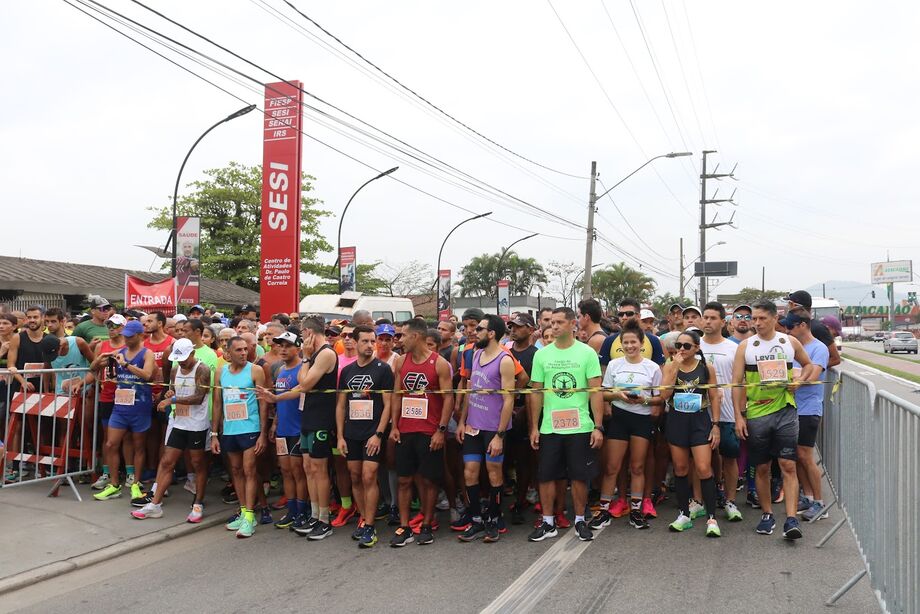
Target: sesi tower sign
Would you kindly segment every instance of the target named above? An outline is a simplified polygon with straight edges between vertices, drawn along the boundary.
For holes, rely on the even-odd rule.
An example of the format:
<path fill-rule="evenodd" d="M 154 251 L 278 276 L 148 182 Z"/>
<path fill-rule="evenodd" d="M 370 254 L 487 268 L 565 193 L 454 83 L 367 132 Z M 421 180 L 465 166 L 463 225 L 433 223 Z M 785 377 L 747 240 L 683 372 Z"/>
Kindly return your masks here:
<path fill-rule="evenodd" d="M 260 291 L 260 310 L 263 322 L 276 312 L 292 313 L 298 309 L 299 299 L 300 241 L 301 213 L 300 199 L 301 191 L 301 160 L 302 134 L 300 130 L 302 83 L 297 81 L 266 84 L 263 138 L 263 167 L 261 227 Z"/>

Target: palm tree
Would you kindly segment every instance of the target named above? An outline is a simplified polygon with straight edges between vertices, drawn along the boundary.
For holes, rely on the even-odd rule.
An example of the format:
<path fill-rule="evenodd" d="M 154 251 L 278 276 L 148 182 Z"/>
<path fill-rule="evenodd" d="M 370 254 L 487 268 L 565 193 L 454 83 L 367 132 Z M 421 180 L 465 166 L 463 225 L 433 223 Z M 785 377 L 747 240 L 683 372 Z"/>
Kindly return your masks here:
<path fill-rule="evenodd" d="M 599 270 L 592 274 L 592 288 L 594 296 L 610 306 L 615 305 L 621 300 L 628 297 L 638 299 L 641 303 L 649 300 L 656 287 L 654 280 L 640 271 L 634 269 L 623 263 L 619 263 Z"/>
<path fill-rule="evenodd" d="M 482 254 L 473 258 L 460 272 L 461 279 L 459 283 L 461 296 L 494 297 L 498 279 L 508 278 L 510 282 L 510 294 L 515 295 L 528 295 L 536 288 L 543 289 L 548 282 L 546 271 L 534 258 L 521 258 L 510 250 L 504 257 L 500 272 L 497 267 L 501 253 Z"/>

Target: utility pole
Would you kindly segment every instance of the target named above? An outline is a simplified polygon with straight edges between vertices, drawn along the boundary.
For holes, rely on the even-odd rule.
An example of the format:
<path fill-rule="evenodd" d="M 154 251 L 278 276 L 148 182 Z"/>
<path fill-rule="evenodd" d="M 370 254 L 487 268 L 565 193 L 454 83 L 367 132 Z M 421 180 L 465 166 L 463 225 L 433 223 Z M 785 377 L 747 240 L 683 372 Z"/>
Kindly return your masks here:
<path fill-rule="evenodd" d="M 699 260 L 705 271 L 706 255 L 706 229 L 715 228 L 732 224 L 734 213 L 727 222 L 716 222 L 714 217 L 712 223 L 707 223 L 706 204 L 719 204 L 727 202 L 735 204 L 733 200 L 734 191 L 731 198 L 725 199 L 712 198 L 707 200 L 706 183 L 708 179 L 719 179 L 727 177 L 734 178 L 734 169 L 729 173 L 717 173 L 718 165 L 712 173 L 707 173 L 707 155 L 718 151 L 714 150 L 703 150 L 702 155 L 701 189 L 700 206 L 699 245 L 700 253 Z M 705 304 L 708 300 L 708 279 L 704 276 L 699 277 L 699 299 L 701 304 Z M 718 189 L 712 196 L 717 196 Z"/>
<path fill-rule="evenodd" d="M 685 282 L 684 254 L 683 236 L 680 239 L 680 245 L 679 264 L 680 268 L 679 277 L 679 291 L 678 298 L 682 298 L 684 296 Z"/>
<path fill-rule="evenodd" d="M 584 280 L 582 294 L 582 298 L 585 299 L 592 297 L 592 275 L 593 243 L 595 239 L 594 219 L 596 207 L 596 191 L 595 187 L 596 177 L 596 161 L 592 161 L 591 165 L 590 180 L 590 187 L 588 209 L 588 217 L 585 256 L 585 265 Z"/>
<path fill-rule="evenodd" d="M 765 296 L 765 266 L 763 266 L 762 269 L 762 292 Z"/>

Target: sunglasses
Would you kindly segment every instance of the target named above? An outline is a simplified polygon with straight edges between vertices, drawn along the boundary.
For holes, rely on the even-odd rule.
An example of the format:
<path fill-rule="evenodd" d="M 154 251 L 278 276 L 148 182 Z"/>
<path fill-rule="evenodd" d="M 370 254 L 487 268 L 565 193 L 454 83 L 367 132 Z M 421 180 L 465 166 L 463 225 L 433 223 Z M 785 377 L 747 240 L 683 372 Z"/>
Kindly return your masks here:
<path fill-rule="evenodd" d="M 101 311 L 108 311 L 113 310 L 113 307 L 110 305 L 106 305 L 95 308 Z"/>
<path fill-rule="evenodd" d="M 621 311 L 617 313 L 617 316 L 621 318 L 628 317 L 632 317 L 637 313 L 634 311 Z"/>
<path fill-rule="evenodd" d="M 475 332 L 487 332 L 489 329 L 486 327 L 478 326 L 475 328 Z"/>
<path fill-rule="evenodd" d="M 118 328 L 122 326 L 121 324 L 117 324 L 113 322 L 106 322 L 105 325 L 108 329 L 112 330 Z"/>
<path fill-rule="evenodd" d="M 738 315 L 733 315 L 733 318 L 737 320 L 743 320 L 750 321 L 753 317 L 749 314 L 736 314 Z"/>
<path fill-rule="evenodd" d="M 679 350 L 683 349 L 684 350 L 691 350 L 695 347 L 694 344 L 690 343 L 686 343 L 676 342 L 674 345 L 675 349 Z"/>
<path fill-rule="evenodd" d="M 392 337 L 395 339 L 400 339 L 405 335 L 402 333 L 397 333 Z"/>

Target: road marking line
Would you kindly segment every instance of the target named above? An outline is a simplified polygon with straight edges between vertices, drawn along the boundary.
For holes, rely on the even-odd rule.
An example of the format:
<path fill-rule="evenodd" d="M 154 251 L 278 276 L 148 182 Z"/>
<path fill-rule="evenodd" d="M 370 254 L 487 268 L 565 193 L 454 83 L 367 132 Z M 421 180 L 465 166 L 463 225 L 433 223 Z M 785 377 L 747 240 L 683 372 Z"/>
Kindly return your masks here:
<path fill-rule="evenodd" d="M 490 604 L 482 610 L 482 614 L 492 614 L 497 613 L 506 614 L 521 613 L 531 611 L 541 597 L 546 594 L 565 572 L 581 555 L 593 541 L 579 541 L 573 527 L 529 567 Z M 594 532 L 595 541 L 604 530 L 603 529 Z"/>
<path fill-rule="evenodd" d="M 871 371 L 873 375 L 877 375 L 903 385 L 910 388 L 912 392 L 917 392 L 918 388 L 917 383 L 911 381 L 906 379 L 895 376 L 856 361 L 843 358 L 847 362 L 857 368 L 866 369 Z"/>

